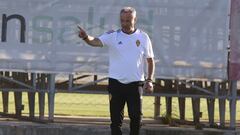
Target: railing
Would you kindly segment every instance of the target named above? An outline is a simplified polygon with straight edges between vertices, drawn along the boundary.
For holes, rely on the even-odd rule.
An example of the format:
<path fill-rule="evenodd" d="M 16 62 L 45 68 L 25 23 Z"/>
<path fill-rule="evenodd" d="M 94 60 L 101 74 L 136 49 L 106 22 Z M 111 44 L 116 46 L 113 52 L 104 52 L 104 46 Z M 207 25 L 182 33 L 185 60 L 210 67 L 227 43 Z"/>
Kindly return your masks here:
<path fill-rule="evenodd" d="M 107 94 L 107 77 L 97 78 L 100 76 L 94 75 L 95 76 L 87 75 L 75 75 L 61 76 L 54 74 L 23 73 L 15 72 L 1 72 L 0 77 L 1 81 L 0 86 L 2 93 L 3 109 L 2 116 L 10 116 L 21 119 L 25 119 L 33 121 L 48 122 L 53 122 L 54 118 L 54 99 L 56 93 L 75 93 L 98 94 Z M 206 99 L 207 103 L 208 117 L 208 123 L 210 127 L 216 127 L 214 116 L 216 110 L 214 109 L 215 105 L 215 100 L 219 98 L 219 120 L 220 122 L 218 127 L 234 129 L 236 128 L 236 103 L 240 98 L 240 97 L 237 93 L 237 81 L 229 81 L 187 80 L 178 80 L 156 79 L 154 84 L 154 93 L 150 94 L 143 94 L 146 96 L 151 96 L 155 98 L 154 105 L 153 118 L 156 120 L 166 120 L 166 118 L 172 118 L 172 98 L 175 97 L 178 99 L 179 107 L 179 119 L 177 121 L 181 124 L 186 123 L 185 115 L 186 111 L 186 98 L 191 98 L 192 102 L 193 121 L 191 122 L 197 127 L 201 127 L 202 122 L 200 120 L 202 114 L 200 111 L 200 99 Z M 22 116 L 23 105 L 22 104 L 22 92 L 28 92 L 29 116 Z M 14 92 L 15 104 L 15 114 L 11 116 L 8 112 L 9 92 Z M 166 101 L 166 117 L 160 117 L 161 104 L 161 97 L 165 97 Z M 230 101 L 229 107 L 230 113 L 230 122 L 227 126 L 225 117 L 226 111 L 226 100 Z M 36 92 L 38 95 L 38 100 L 39 112 L 38 117 L 36 117 L 35 106 L 35 98 Z M 45 96 L 46 92 L 48 96 L 48 117 L 45 116 Z"/>

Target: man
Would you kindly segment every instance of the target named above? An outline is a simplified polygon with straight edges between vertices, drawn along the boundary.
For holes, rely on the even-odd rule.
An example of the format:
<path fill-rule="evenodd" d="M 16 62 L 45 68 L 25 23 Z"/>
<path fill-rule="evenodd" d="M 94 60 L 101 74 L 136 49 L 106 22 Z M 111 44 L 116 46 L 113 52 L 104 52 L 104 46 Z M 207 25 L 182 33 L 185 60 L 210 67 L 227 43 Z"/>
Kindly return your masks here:
<path fill-rule="evenodd" d="M 152 80 L 155 66 L 153 56 L 154 58 L 151 41 L 146 33 L 136 28 L 135 29 L 136 19 L 136 10 L 131 7 L 124 7 L 120 13 L 120 17 L 121 29 L 114 31 L 109 32 L 104 34 L 97 38 L 89 35 L 79 26 L 79 37 L 83 39 L 88 45 L 95 47 L 102 47 L 107 46 L 109 50 L 109 85 L 108 89 L 110 97 L 110 103 L 111 127 L 111 131 L 112 135 L 122 135 L 121 127 L 124 115 L 124 106 L 126 102 L 128 107 L 128 112 L 130 120 L 130 135 L 139 135 L 142 113 L 142 95 L 143 91 L 142 87 L 144 82 L 144 89 L 148 92 L 153 92 L 153 87 Z M 148 73 L 146 77 L 144 74 L 144 64 L 147 63 L 147 69 Z"/>

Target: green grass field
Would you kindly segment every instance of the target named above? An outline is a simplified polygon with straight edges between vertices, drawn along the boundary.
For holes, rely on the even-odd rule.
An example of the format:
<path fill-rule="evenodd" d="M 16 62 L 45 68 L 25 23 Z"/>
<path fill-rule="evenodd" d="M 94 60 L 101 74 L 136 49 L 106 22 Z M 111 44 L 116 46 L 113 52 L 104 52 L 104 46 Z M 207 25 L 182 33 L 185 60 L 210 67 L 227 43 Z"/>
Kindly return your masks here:
<path fill-rule="evenodd" d="M 55 97 L 55 115 L 74 116 L 84 116 L 105 117 L 109 117 L 108 95 L 88 94 L 78 94 L 68 93 L 70 94 L 64 93 L 57 93 Z M 144 117 L 147 118 L 152 118 L 154 114 L 154 97 L 147 97 L 145 96 L 143 100 L 143 109 Z M 191 120 L 192 120 L 193 116 L 192 115 L 192 108 L 191 99 L 187 97 L 186 104 L 186 119 Z M 206 99 L 201 99 L 201 104 L 200 111 L 201 111 L 203 115 L 201 119 L 204 120 L 208 119 Z M 177 98 L 173 98 L 172 115 L 173 117 L 178 118 L 179 114 L 178 102 Z M 24 109 L 23 113 L 24 115 L 28 115 L 29 111 L 28 110 L 28 104 L 27 95 L 25 92 L 23 95 L 23 101 Z M 9 113 L 14 113 L 14 102 L 13 93 L 11 92 L 9 98 L 10 96 L 9 103 Z M 161 116 L 165 116 L 166 110 L 165 98 L 161 97 Z M 219 120 L 219 115 L 218 100 L 216 100 L 215 105 L 215 120 Z M 226 105 L 226 119 L 229 120 L 229 103 L 227 100 Z M 35 106 L 36 112 L 36 116 L 38 113 L 38 96 L 36 93 L 36 108 Z M 239 102 L 237 104 L 237 119 L 239 120 L 240 111 Z M 47 96 L 46 94 L 46 100 L 45 105 L 46 103 L 45 111 L 46 115 L 48 113 L 47 102 Z M 127 108 L 125 108 L 125 115 L 127 115 Z M 1 111 L 2 109 L 2 105 L 0 107 Z M 2 103 L 2 98 L 0 101 Z"/>

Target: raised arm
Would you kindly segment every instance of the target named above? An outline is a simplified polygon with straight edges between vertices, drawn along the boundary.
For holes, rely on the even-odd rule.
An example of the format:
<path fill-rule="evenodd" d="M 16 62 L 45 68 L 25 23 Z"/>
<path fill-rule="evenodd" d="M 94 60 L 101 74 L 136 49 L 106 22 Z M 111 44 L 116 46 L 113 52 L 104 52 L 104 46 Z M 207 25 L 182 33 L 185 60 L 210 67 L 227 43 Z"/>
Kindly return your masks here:
<path fill-rule="evenodd" d="M 85 30 L 78 25 L 77 28 L 78 26 L 79 32 L 79 37 L 83 40 L 89 45 L 95 47 L 103 47 L 103 44 L 102 43 L 98 38 L 88 35 Z"/>

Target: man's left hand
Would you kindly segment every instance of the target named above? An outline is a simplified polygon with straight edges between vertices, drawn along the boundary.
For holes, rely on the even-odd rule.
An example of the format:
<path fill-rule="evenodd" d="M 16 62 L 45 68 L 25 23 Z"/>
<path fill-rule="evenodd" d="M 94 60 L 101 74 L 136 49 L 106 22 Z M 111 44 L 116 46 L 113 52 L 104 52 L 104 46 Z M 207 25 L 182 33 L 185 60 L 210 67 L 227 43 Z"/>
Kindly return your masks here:
<path fill-rule="evenodd" d="M 152 81 L 146 81 L 144 85 L 144 89 L 146 93 L 153 93 L 153 85 Z"/>

